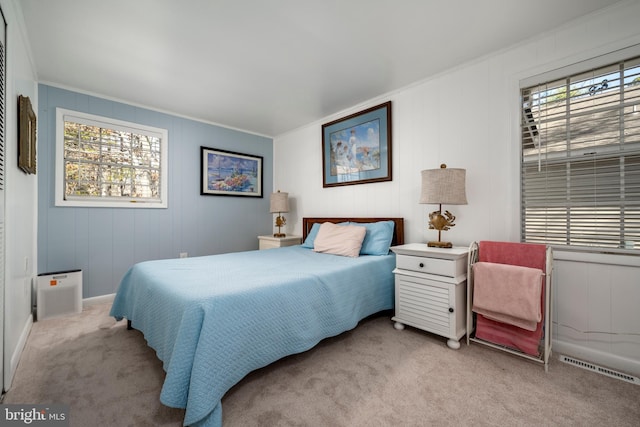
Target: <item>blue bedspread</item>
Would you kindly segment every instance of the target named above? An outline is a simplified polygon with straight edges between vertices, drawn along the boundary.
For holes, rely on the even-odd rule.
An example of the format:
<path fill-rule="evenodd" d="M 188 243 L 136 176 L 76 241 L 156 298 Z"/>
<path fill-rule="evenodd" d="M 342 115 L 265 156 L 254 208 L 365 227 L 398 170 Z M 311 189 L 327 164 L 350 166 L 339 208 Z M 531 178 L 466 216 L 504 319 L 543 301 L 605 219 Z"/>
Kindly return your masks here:
<path fill-rule="evenodd" d="M 324 339 L 354 328 L 363 317 L 393 307 L 395 255 L 352 258 L 318 253 L 300 246 L 190 258 L 150 261 L 137 264 L 127 272 L 120 285 L 110 313 L 118 319 L 127 318 L 135 329 L 140 330 L 163 364 L 166 375 L 160 398 L 162 403 L 171 407 L 186 408 L 184 425 L 222 426 L 221 399 L 228 390 L 250 372 L 267 365 L 285 356 L 308 350 Z"/>

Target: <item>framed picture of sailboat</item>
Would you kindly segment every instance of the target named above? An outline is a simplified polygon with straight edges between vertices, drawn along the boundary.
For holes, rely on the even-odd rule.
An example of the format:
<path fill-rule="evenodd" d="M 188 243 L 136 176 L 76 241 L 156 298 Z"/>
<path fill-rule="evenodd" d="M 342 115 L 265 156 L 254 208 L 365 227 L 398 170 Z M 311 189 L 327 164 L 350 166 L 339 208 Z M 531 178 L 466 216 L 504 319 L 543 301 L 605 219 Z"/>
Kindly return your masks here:
<path fill-rule="evenodd" d="M 263 157 L 206 147 L 201 147 L 201 195 L 235 196 L 248 197 L 263 197 L 262 185 L 263 177 Z"/>

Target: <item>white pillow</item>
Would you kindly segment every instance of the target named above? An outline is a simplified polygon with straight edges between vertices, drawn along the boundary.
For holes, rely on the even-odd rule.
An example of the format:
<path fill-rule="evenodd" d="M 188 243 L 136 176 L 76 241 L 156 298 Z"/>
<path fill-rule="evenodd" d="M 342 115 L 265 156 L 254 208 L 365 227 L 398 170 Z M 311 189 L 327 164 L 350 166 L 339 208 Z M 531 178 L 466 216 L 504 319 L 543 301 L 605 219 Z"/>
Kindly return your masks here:
<path fill-rule="evenodd" d="M 320 227 L 314 242 L 314 251 L 319 252 L 351 257 L 358 257 L 364 239 L 366 234 L 366 228 L 362 226 L 350 225 L 338 225 L 328 222 L 324 222 Z"/>

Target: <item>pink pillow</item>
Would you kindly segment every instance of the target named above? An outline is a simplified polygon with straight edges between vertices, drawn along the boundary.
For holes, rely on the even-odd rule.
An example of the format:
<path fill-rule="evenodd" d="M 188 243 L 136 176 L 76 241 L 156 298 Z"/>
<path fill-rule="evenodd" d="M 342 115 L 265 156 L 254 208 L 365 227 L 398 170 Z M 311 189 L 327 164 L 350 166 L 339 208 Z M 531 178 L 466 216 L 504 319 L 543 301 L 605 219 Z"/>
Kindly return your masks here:
<path fill-rule="evenodd" d="M 366 234 L 366 228 L 362 226 L 348 225 L 344 225 L 340 226 L 329 222 L 324 222 L 320 227 L 314 242 L 314 251 L 319 252 L 351 257 L 358 257 L 364 239 Z"/>

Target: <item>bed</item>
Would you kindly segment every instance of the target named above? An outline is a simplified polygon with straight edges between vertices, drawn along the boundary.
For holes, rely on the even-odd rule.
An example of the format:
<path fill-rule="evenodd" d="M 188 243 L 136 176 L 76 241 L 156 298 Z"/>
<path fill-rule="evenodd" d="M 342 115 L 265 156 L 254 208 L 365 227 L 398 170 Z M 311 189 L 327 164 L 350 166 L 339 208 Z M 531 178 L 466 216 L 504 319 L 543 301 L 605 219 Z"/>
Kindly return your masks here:
<path fill-rule="evenodd" d="M 373 237 L 380 225 L 391 224 L 391 241 L 388 246 L 403 244 L 403 218 L 303 218 L 303 244 L 281 248 L 189 258 L 149 261 L 136 264 L 124 275 L 115 297 L 110 314 L 118 320 L 127 319 L 131 327 L 140 330 L 163 364 L 166 375 L 160 397 L 161 402 L 167 406 L 186 409 L 184 426 L 222 426 L 221 399 L 228 390 L 250 372 L 286 356 L 308 350 L 325 338 L 334 336 L 356 327 L 359 321 L 373 314 L 393 308 L 395 255 L 377 241 L 377 255 L 362 254 L 354 257 L 319 252 L 320 230 L 356 223 L 367 228 L 362 248 L 371 248 L 369 237 Z"/>

